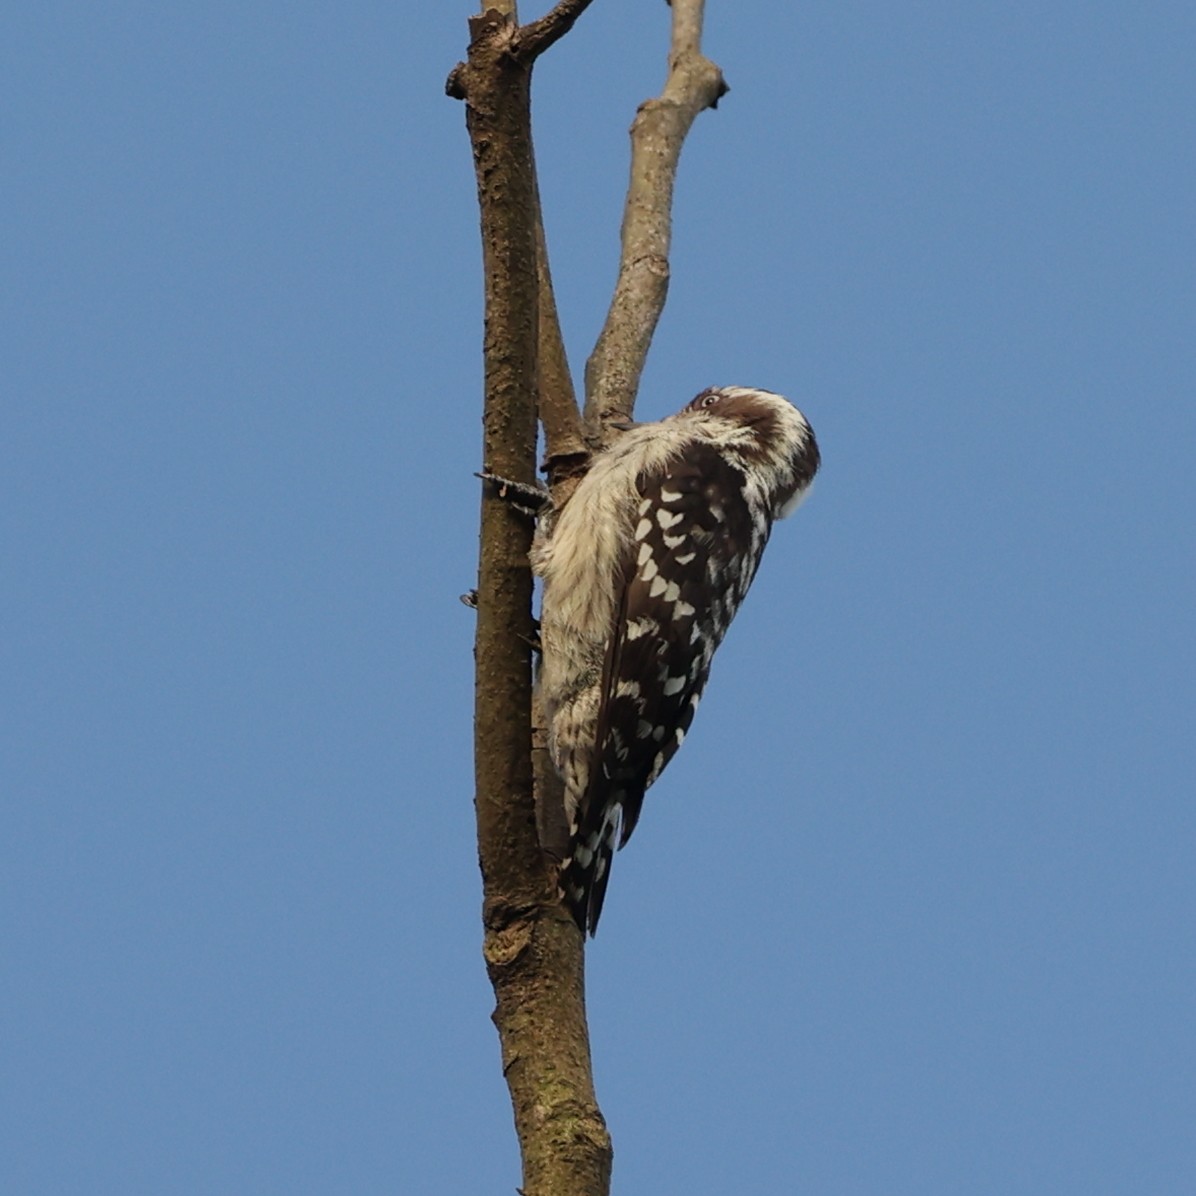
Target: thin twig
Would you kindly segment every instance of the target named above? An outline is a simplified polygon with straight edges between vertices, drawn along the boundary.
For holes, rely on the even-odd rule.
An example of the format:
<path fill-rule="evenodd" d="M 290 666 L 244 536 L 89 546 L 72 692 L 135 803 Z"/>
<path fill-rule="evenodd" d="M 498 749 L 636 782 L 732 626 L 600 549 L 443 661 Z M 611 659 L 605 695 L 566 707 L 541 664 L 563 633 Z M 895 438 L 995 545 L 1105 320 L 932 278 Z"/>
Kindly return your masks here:
<path fill-rule="evenodd" d="M 668 78 L 660 96 L 641 105 L 631 129 L 631 169 L 622 225 L 619 275 L 607 319 L 586 367 L 585 436 L 592 448 L 607 443 L 611 422 L 631 418 L 639 381 L 653 334 L 667 296 L 673 189 L 682 145 L 699 111 L 715 106 L 728 89 L 719 68 L 701 54 L 700 43 L 705 0 L 672 0 L 672 28 Z"/>
<path fill-rule="evenodd" d="M 558 500 L 566 498 L 570 484 L 585 468 L 588 456 L 581 425 L 581 419 L 559 321 L 553 286 L 537 176 L 533 162 L 539 293 L 539 343 L 537 389 L 538 411 L 545 438 L 545 465 Z M 531 62 L 567 33 L 592 0 L 560 0 L 547 15 L 518 29 L 515 34 L 513 52 Z"/>
<path fill-rule="evenodd" d="M 539 344 L 537 382 L 537 405 L 545 440 L 545 463 L 550 485 L 555 488 L 585 467 L 587 452 L 582 433 L 581 419 L 556 305 L 537 177 L 533 160 L 533 174 L 539 294 L 538 311 Z"/>
<path fill-rule="evenodd" d="M 532 59 L 536 58 L 567 33 L 593 0 L 560 0 L 546 15 L 519 28 L 516 37 L 516 52 L 528 55 Z"/>

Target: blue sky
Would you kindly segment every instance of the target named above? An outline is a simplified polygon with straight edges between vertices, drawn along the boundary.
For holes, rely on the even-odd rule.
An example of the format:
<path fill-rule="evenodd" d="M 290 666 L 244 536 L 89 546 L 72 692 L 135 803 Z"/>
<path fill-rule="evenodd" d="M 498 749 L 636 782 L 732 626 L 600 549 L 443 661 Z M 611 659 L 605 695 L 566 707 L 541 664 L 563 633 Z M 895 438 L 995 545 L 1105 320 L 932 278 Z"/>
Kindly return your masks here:
<path fill-rule="evenodd" d="M 720 654 L 702 711 L 619 861 L 588 967 L 596 1081 L 616 1145 L 615 1193 L 1186 1194 L 1196 1189 L 1194 988 L 1196 457 L 1196 92 L 1191 69 L 1196 13 L 1190 4 L 711 3 L 706 42 L 733 91 L 697 124 L 681 163 L 671 298 L 644 378 L 639 414 L 663 416 L 712 383 L 761 385 L 793 396 L 817 428 L 825 463 L 813 499 L 775 535 L 754 590 Z M 12 12 L 4 42 L 0 456 L 3 936 L 0 1189 L 24 1195 L 513 1191 L 519 1172 L 482 961 L 471 801 L 471 615 L 456 599 L 474 579 L 479 462 L 480 288 L 475 199 L 461 105 L 442 96 L 443 76 L 464 51 L 467 5 L 133 4 L 102 6 L 50 2 Z M 613 278 L 630 117 L 663 80 L 666 5 L 598 0 L 536 74 L 538 153 L 566 335 L 578 374 L 601 323 Z"/>

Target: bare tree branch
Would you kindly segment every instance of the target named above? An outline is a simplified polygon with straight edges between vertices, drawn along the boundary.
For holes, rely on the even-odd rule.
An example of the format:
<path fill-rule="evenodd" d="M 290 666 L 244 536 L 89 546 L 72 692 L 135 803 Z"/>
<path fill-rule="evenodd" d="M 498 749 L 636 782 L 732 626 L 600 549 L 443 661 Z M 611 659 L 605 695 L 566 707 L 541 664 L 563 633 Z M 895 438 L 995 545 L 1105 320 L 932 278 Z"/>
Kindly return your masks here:
<path fill-rule="evenodd" d="M 552 10 L 543 17 L 520 28 L 517 34 L 516 41 L 521 52 L 528 54 L 534 59 L 567 33 L 593 0 L 559 0 Z"/>
<path fill-rule="evenodd" d="M 545 468 L 556 499 L 561 503 L 567 495 L 561 492 L 561 486 L 584 471 L 589 456 L 582 433 L 581 419 L 557 312 L 538 186 L 533 163 L 539 292 L 539 349 L 537 391 L 539 417 L 545 433 Z"/>
<path fill-rule="evenodd" d="M 673 189 L 682 144 L 699 111 L 715 107 L 728 88 L 718 67 L 701 54 L 700 43 L 705 0 L 672 0 L 672 26 L 669 76 L 661 95 L 642 104 L 631 127 L 632 154 L 630 178 L 622 224 L 619 274 L 607 319 L 586 367 L 585 436 L 592 448 L 606 444 L 612 421 L 630 419 L 648 349 L 667 296 Z"/>
<path fill-rule="evenodd" d="M 528 563 L 531 526 L 493 492 L 483 497 L 477 605 L 475 716 L 475 804 L 483 888 L 484 955 L 496 998 L 495 1020 L 521 1148 L 524 1196 L 607 1196 L 612 1147 L 594 1095 L 584 1001 L 583 939 L 559 899 L 555 866 L 540 848 L 533 788 L 530 660 L 532 579 Z M 469 59 L 452 70 L 447 85 L 448 93 L 464 100 L 478 186 L 485 278 L 485 353 L 484 464 L 488 470 L 523 483 L 535 478 L 537 392 L 552 394 L 544 413 L 572 396 L 537 218 L 538 209 L 530 131 L 530 77 L 535 55 L 562 35 L 585 5 L 561 3 L 555 22 L 521 44 L 512 2 L 471 18 Z M 539 368 L 542 339 L 547 370 Z"/>
<path fill-rule="evenodd" d="M 619 281 L 605 327 L 587 367 L 587 420 L 584 437 L 554 300 L 534 163 L 530 118 L 530 81 L 535 59 L 569 30 L 592 0 L 560 0 L 545 17 L 519 27 L 513 0 L 484 0 L 487 10 L 471 19 L 469 58 L 450 73 L 447 91 L 466 102 L 480 206 L 485 280 L 485 348 L 484 466 L 488 471 L 526 484 L 535 478 L 536 418 L 544 426 L 550 482 L 559 505 L 587 466 L 589 448 L 602 443 L 609 421 L 629 416 L 650 340 L 665 299 L 673 185 L 682 142 L 699 110 L 714 105 L 726 89 L 719 69 L 700 55 L 703 0 L 673 0 L 670 71 L 662 96 L 643 105 L 632 127 L 632 170 L 624 217 Z M 594 1095 L 584 1000 L 584 941 L 559 899 L 555 861 L 567 841 L 559 779 L 548 761 L 541 728 L 532 725 L 530 525 L 493 492 L 483 497 L 477 605 L 475 740 L 476 815 L 483 884 L 484 955 L 497 1000 L 494 1015 L 522 1153 L 524 1196 L 607 1196 L 612 1146 Z"/>

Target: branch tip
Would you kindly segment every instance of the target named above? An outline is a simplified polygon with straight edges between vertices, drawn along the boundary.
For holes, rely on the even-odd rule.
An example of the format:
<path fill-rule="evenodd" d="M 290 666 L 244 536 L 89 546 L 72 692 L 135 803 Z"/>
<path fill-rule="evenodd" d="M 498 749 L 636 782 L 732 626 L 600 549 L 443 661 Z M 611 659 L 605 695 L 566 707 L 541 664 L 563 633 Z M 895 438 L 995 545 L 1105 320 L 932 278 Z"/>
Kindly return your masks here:
<path fill-rule="evenodd" d="M 570 31 L 575 22 L 593 0 L 558 0 L 557 4 L 544 16 L 519 28 L 514 39 L 516 52 L 533 60 L 548 49 Z"/>

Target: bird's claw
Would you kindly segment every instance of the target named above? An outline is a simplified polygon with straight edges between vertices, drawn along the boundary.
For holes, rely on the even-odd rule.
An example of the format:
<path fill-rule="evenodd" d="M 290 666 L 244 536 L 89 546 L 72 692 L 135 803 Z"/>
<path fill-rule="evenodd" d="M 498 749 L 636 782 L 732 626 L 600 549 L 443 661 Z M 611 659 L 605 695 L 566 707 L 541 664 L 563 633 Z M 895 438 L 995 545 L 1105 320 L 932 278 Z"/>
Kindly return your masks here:
<path fill-rule="evenodd" d="M 495 487 L 497 497 L 510 503 L 514 509 L 532 518 L 538 518 L 551 500 L 548 490 L 541 485 L 518 482 L 495 474 L 486 469 L 474 475 Z"/>

